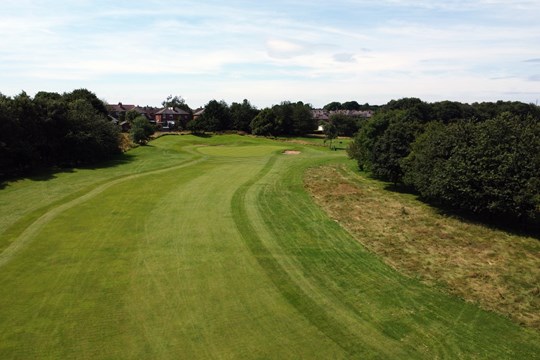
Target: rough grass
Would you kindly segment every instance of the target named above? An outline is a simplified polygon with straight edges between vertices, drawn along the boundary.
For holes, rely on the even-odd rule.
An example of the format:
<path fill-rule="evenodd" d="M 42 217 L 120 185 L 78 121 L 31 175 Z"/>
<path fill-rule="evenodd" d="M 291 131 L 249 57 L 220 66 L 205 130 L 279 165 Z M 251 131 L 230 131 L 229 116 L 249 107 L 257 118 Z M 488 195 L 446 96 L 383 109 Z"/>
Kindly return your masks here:
<path fill-rule="evenodd" d="M 0 233 L 0 290 L 0 358 L 11 359 L 145 359 L 288 359 L 333 359 L 536 358 L 540 352 L 540 335 L 497 315 L 401 275 L 380 261 L 316 206 L 303 187 L 303 172 L 310 166 L 344 160 L 344 154 L 313 147 L 238 136 L 218 136 L 203 138 L 188 136 L 166 136 L 129 152 L 129 160 L 98 169 L 75 169 L 40 180 L 27 179 L 8 184 L 0 193 L 0 223 L 8 225 Z M 297 156 L 282 155 L 284 149 L 300 150 Z M 218 152 L 203 153 L 209 147 Z"/>
<path fill-rule="evenodd" d="M 509 317 L 521 324 L 540 330 L 540 240 L 512 234 L 440 214 L 435 210 L 418 201 L 410 195 L 389 192 L 383 189 L 381 183 L 355 174 L 345 167 L 328 166 L 308 170 L 305 179 L 306 187 L 321 206 L 367 248 L 380 256 L 388 264 L 412 277 L 420 277 L 424 283 L 441 285 L 450 292 L 490 310 L 496 311 Z"/>

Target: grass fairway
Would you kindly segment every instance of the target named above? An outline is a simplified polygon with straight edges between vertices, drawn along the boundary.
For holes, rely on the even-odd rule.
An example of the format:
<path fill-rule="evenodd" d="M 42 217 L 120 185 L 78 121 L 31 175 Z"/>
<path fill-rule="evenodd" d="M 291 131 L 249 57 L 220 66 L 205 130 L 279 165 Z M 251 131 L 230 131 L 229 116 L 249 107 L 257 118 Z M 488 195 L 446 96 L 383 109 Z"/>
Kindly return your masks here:
<path fill-rule="evenodd" d="M 324 148 L 230 135 L 201 138 L 189 136 L 165 136 L 130 152 L 128 156 L 103 169 L 85 169 L 51 175 L 46 179 L 25 180 L 7 185 L 0 193 L 0 358 L 158 359 L 300 359 L 441 358 L 530 359 L 540 357 L 540 333 L 520 327 L 506 319 L 428 287 L 389 268 L 369 252 L 314 204 L 303 188 L 303 173 L 308 167 L 344 160 L 344 152 L 330 152 Z M 283 155 L 286 149 L 302 151 L 297 155 Z"/>

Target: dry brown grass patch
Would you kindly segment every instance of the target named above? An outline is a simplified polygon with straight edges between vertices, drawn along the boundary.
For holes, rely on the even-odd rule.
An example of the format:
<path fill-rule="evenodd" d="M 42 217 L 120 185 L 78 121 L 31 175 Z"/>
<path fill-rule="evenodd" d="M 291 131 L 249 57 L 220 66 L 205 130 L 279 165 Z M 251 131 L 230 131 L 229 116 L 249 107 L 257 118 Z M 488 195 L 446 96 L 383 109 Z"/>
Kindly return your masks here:
<path fill-rule="evenodd" d="M 496 311 L 509 317 L 522 324 L 540 330 L 540 241 L 533 238 L 515 235 L 439 214 L 436 210 L 418 201 L 410 195 L 391 192 L 383 189 L 380 182 L 367 179 L 344 168 L 328 166 L 309 170 L 305 176 L 305 186 L 318 204 L 324 208 L 332 218 L 337 220 L 368 249 L 382 257 L 387 264 L 410 276 L 419 277 L 426 283 L 440 286 L 468 301 L 476 302 L 485 309 Z"/>

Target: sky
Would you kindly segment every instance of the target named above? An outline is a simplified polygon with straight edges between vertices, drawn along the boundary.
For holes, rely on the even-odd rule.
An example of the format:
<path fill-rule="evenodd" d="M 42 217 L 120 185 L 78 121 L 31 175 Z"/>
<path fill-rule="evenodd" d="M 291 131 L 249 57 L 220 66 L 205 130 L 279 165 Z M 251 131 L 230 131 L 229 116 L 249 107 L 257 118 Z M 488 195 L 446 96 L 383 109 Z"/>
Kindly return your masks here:
<path fill-rule="evenodd" d="M 11 97 L 24 91 L 32 96 L 39 91 L 68 92 L 74 89 L 86 88 L 108 103 L 117 103 L 158 106 L 169 95 L 181 96 L 194 109 L 213 99 L 236 103 L 246 99 L 260 108 L 286 101 L 302 101 L 319 108 L 332 101 L 384 104 L 393 99 L 417 97 L 430 102 L 446 100 L 466 102 L 508 100 L 536 103 L 540 98 L 540 0 L 415 0 L 320 0 L 264 1 L 231 0 L 225 1 L 151 0 L 147 1 L 83 0 L 0 0 L 0 93 Z"/>

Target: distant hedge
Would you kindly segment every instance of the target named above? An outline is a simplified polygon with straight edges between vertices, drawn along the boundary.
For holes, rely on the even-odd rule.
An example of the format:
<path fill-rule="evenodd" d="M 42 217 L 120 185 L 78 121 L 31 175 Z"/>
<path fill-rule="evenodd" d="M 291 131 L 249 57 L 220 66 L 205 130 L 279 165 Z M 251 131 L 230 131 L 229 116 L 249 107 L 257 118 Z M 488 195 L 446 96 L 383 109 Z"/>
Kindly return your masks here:
<path fill-rule="evenodd" d="M 63 95 L 47 92 L 38 92 L 33 99 L 24 92 L 12 98 L 0 94 L 0 177 L 4 178 L 10 176 L 23 174 L 36 167 L 57 166 L 69 166 L 87 164 L 106 159 L 119 152 L 120 132 L 119 128 L 108 120 L 106 108 L 96 95 L 85 89 L 80 89 Z"/>
<path fill-rule="evenodd" d="M 425 198 L 450 207 L 498 218 L 539 221 L 540 217 L 540 110 L 537 106 L 514 102 L 481 103 L 472 105 L 448 102 L 428 104 L 416 99 L 405 99 L 390 103 L 365 124 L 359 131 L 349 149 L 349 155 L 357 160 L 360 168 L 371 172 L 374 176 L 387 181 L 409 185 Z"/>

